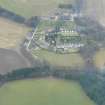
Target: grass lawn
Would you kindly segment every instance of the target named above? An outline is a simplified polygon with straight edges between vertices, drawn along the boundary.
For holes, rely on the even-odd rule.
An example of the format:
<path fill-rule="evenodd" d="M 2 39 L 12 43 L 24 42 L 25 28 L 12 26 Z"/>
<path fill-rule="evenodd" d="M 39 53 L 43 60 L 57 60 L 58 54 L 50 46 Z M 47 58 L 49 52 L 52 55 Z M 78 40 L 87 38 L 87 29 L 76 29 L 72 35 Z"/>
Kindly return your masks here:
<path fill-rule="evenodd" d="M 99 52 L 98 51 L 94 57 L 94 60 L 95 66 L 101 69 L 105 69 L 105 49 L 101 49 Z"/>
<path fill-rule="evenodd" d="M 57 7 L 59 7 L 57 6 L 61 3 L 70 3 L 72 1 L 73 3 L 73 0 L 0 0 L 0 6 L 1 6 L 9 10 L 21 15 L 26 17 L 28 18 L 32 16 L 37 16 L 38 14 L 38 16 L 42 15 L 46 15 L 48 12 Z"/>
<path fill-rule="evenodd" d="M 84 66 L 84 62 L 80 55 L 81 54 L 76 53 L 72 54 L 74 53 L 70 54 L 59 54 L 51 52 L 44 50 L 34 50 L 33 52 L 33 56 L 34 55 L 40 58 L 41 59 L 48 61 L 49 63 L 56 66 L 67 67 L 76 68 L 80 68 L 80 69 Z"/>
<path fill-rule="evenodd" d="M 5 84 L 4 86 L 0 88 L 0 105 L 95 105 L 95 103 L 87 97 L 79 84 L 74 81 L 68 81 L 52 79 L 35 79 L 31 80 L 26 80 L 13 82 Z"/>
<path fill-rule="evenodd" d="M 6 48 L 15 47 L 18 43 L 19 45 L 19 43 L 22 39 L 23 38 L 24 38 L 29 30 L 28 28 L 22 25 L 14 23 L 15 22 L 9 21 L 6 19 L 0 18 L 0 48 Z"/>

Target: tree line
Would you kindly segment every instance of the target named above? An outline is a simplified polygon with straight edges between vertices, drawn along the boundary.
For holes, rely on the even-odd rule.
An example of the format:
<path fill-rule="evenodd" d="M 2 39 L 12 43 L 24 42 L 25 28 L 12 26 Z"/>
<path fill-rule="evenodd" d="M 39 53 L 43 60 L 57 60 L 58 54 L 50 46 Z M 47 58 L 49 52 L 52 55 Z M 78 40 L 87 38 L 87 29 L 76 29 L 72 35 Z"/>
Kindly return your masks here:
<path fill-rule="evenodd" d="M 24 17 L 17 14 L 15 14 L 15 13 L 1 7 L 0 8 L 0 16 L 2 17 L 10 20 L 16 22 L 20 24 L 24 24 L 29 27 L 36 27 L 39 22 L 39 20 L 38 16 L 34 16 L 28 19 L 27 19 Z"/>
<path fill-rule="evenodd" d="M 65 69 L 67 70 L 64 69 L 51 67 L 47 65 L 40 65 L 42 66 L 38 66 L 33 68 L 28 68 L 16 70 L 12 70 L 14 71 L 8 73 L 4 75 L 0 75 L 0 81 L 1 83 L 5 83 L 9 81 L 19 80 L 24 79 L 42 77 L 47 77 L 51 76 L 55 78 L 65 79 L 69 79 L 78 80 L 81 73 L 82 75 L 83 71 L 75 70 L 69 70 Z"/>
<path fill-rule="evenodd" d="M 94 71 L 96 72 L 90 71 L 92 72 L 83 72 L 85 73 L 81 76 L 79 81 L 83 89 L 90 98 L 95 102 L 96 102 L 97 105 L 105 105 L 105 72 L 98 72 Z"/>

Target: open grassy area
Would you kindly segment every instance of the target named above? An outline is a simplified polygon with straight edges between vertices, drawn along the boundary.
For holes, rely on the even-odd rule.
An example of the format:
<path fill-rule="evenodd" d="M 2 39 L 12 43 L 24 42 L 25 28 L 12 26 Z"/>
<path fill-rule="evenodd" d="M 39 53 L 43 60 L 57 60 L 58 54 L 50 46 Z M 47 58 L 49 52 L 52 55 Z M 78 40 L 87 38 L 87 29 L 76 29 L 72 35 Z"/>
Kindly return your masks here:
<path fill-rule="evenodd" d="M 0 18 L 0 48 L 6 48 L 15 47 L 18 43 L 19 45 L 19 43 L 22 39 L 23 38 L 24 38 L 29 30 L 30 29 L 22 25 L 15 23 L 11 21 L 9 21 L 6 19 Z"/>
<path fill-rule="evenodd" d="M 74 0 L 0 0 L 0 6 L 1 6 L 9 10 L 21 15 L 26 17 L 28 18 L 32 16 L 37 16 L 38 14 L 38 16 L 47 14 L 48 12 L 57 7 L 59 7 L 57 6 L 61 3 L 68 3 Z"/>
<path fill-rule="evenodd" d="M 94 57 L 94 60 L 95 66 L 101 69 L 105 69 L 105 49 L 100 50 L 99 53 L 98 51 Z"/>
<path fill-rule="evenodd" d="M 33 53 L 33 55 L 39 57 L 39 59 L 42 59 L 47 61 L 51 64 L 57 66 L 65 67 L 78 68 L 79 69 L 80 68 L 81 69 L 84 65 L 84 61 L 81 57 L 79 53 L 64 54 L 59 54 L 51 52 L 44 50 L 34 50 Z"/>
<path fill-rule="evenodd" d="M 4 86 L 0 88 L 0 105 L 95 105 L 93 101 L 92 101 L 87 97 L 79 84 L 74 81 L 68 81 L 52 79 L 35 79 L 31 80 L 28 80 L 18 81 L 10 83 L 5 84 Z"/>

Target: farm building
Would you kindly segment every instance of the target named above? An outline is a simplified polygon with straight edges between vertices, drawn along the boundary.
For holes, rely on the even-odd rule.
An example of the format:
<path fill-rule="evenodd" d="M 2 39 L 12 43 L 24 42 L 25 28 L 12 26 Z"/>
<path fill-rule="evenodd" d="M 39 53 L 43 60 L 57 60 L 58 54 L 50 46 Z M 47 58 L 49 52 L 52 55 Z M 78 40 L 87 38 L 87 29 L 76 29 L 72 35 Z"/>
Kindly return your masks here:
<path fill-rule="evenodd" d="M 76 49 L 84 46 L 84 43 L 82 43 L 82 37 L 74 30 L 67 30 L 63 29 L 61 30 L 60 28 L 60 31 L 56 32 L 56 30 L 53 30 L 49 32 L 45 35 L 45 41 L 51 45 L 53 45 L 56 51 L 57 50 L 60 49 L 58 50 L 62 49 L 63 51 L 73 49 L 73 48 Z"/>
<path fill-rule="evenodd" d="M 41 17 L 42 20 L 40 22 L 38 26 L 38 30 L 37 30 L 36 34 L 35 38 L 36 37 L 35 43 L 36 43 L 41 47 L 39 48 L 49 49 L 47 50 L 51 49 L 51 51 L 56 51 L 60 50 L 62 52 L 68 52 L 72 49 L 77 49 L 75 50 L 79 49 L 79 48 L 84 46 L 84 44 L 82 40 L 82 36 L 78 33 L 76 24 L 74 18 L 74 17 L 78 16 L 70 10 L 61 9 L 63 10 L 54 11 L 56 12 L 54 14 L 49 16 L 45 16 Z"/>

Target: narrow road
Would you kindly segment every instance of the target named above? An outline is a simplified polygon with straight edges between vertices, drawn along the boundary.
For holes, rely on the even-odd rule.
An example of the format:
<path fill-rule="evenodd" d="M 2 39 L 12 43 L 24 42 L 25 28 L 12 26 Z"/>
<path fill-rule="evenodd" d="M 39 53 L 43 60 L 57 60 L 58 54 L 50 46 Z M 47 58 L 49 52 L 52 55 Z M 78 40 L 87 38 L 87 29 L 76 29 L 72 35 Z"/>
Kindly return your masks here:
<path fill-rule="evenodd" d="M 26 48 L 27 50 L 28 51 L 29 51 L 29 47 L 31 43 L 32 39 L 33 41 L 34 36 L 36 33 L 38 29 L 37 27 L 35 30 L 36 31 L 34 31 L 32 36 Z"/>

